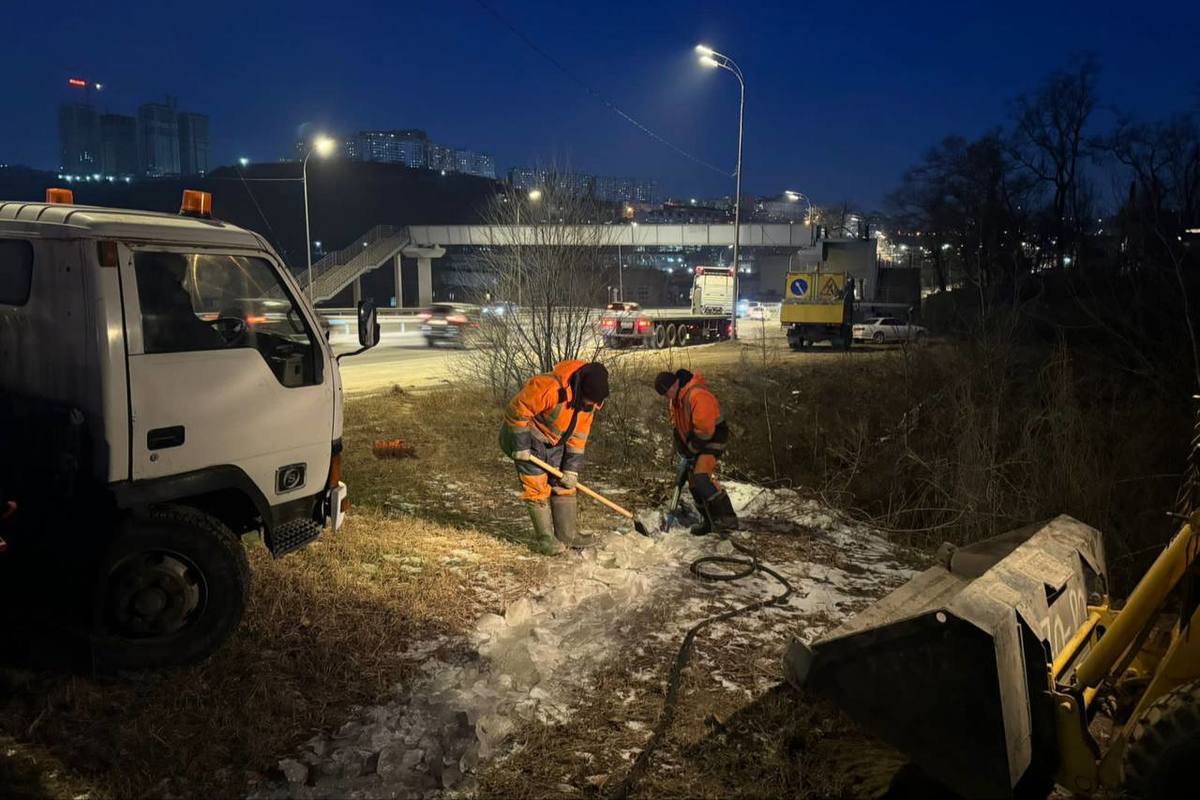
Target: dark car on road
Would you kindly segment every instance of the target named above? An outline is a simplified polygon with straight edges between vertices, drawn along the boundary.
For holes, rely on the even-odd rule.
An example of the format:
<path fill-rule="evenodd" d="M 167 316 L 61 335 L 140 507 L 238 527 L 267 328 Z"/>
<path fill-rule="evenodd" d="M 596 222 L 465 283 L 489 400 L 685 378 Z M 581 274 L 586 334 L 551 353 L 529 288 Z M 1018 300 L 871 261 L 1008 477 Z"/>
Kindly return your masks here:
<path fill-rule="evenodd" d="M 480 313 L 477 307 L 462 304 L 444 303 L 437 303 L 421 312 L 420 317 L 422 321 L 421 330 L 428 346 L 432 347 L 439 342 L 454 344 L 466 348 L 478 332 L 480 321 Z"/>

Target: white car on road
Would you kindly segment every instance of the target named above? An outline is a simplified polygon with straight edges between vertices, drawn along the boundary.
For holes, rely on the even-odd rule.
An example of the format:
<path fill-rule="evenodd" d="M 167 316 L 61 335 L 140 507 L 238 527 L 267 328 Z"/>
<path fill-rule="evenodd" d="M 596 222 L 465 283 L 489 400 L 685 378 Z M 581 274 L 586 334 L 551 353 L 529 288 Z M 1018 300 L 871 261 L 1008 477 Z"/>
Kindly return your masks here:
<path fill-rule="evenodd" d="M 896 318 L 872 318 L 852 326 L 852 337 L 854 341 L 869 342 L 880 344 L 887 342 L 921 342 L 928 333 L 924 327 L 905 322 Z"/>

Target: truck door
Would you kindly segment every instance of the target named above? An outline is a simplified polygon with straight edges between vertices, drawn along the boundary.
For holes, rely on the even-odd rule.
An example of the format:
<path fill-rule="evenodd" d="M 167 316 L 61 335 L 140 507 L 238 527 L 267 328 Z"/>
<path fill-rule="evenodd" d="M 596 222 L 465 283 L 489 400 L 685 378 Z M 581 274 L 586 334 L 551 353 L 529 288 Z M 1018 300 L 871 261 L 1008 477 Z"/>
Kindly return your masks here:
<path fill-rule="evenodd" d="M 146 246 L 121 259 L 128 338 L 133 480 L 143 480 L 178 475 L 227 464 L 238 468 L 251 478 L 271 505 L 316 494 L 324 489 L 330 464 L 334 419 L 333 377 L 325 365 L 324 351 L 309 319 L 278 272 L 282 268 L 263 254 L 241 254 Z"/>

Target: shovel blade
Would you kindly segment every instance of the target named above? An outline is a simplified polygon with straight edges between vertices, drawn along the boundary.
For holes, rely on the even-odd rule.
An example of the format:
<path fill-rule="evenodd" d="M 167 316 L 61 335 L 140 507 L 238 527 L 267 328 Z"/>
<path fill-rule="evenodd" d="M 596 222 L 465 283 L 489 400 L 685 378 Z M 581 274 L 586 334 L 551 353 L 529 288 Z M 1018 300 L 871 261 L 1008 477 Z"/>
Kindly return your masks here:
<path fill-rule="evenodd" d="M 829 697 L 861 726 L 896 747 L 930 776 L 965 797 L 1008 797 L 1033 764 L 1044 764 L 1056 751 L 1053 712 L 1046 699 L 1048 664 L 1086 620 L 1090 594 L 1104 591 L 1105 571 L 1100 532 L 1064 516 L 945 553 L 942 565 L 931 567 L 812 645 L 793 640 L 785 657 L 785 674 L 793 684 Z"/>

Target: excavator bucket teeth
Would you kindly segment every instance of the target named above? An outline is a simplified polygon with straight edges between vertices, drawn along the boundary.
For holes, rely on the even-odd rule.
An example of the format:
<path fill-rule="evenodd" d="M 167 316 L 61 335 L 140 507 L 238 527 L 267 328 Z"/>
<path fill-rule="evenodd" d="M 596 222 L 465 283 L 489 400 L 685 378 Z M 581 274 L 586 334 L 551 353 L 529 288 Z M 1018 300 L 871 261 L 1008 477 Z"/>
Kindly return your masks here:
<path fill-rule="evenodd" d="M 1053 711 L 1047 696 L 1048 665 L 1087 619 L 1087 606 L 1107 593 L 1101 533 L 1067 516 L 1010 532 L 962 548 L 942 547 L 938 564 L 921 573 L 814 644 L 792 641 L 784 658 L 785 676 L 796 687 L 829 697 L 864 729 L 892 744 L 931 777 L 965 797 L 1008 797 L 1032 765 L 1042 769 L 1054 755 Z"/>

